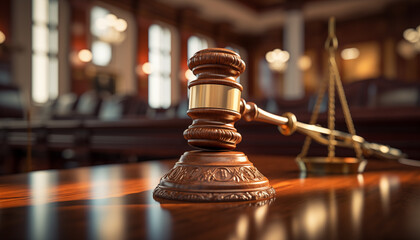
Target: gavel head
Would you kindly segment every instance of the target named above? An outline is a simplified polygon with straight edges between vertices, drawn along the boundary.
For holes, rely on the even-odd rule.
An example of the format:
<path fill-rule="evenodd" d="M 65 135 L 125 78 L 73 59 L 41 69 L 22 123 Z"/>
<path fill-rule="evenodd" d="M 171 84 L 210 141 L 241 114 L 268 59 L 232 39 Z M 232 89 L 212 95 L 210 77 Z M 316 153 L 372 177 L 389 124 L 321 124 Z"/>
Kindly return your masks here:
<path fill-rule="evenodd" d="M 189 109 L 187 113 L 194 121 L 184 132 L 184 136 L 190 145 L 199 148 L 209 150 L 231 150 L 235 148 L 237 143 L 241 141 L 241 136 L 234 127 L 234 123 L 241 118 L 240 110 L 242 86 L 236 80 L 239 75 L 245 70 L 245 64 L 238 54 L 230 50 L 217 48 L 212 48 L 199 51 L 188 61 L 188 66 L 198 78 L 188 83 L 189 93 Z"/>

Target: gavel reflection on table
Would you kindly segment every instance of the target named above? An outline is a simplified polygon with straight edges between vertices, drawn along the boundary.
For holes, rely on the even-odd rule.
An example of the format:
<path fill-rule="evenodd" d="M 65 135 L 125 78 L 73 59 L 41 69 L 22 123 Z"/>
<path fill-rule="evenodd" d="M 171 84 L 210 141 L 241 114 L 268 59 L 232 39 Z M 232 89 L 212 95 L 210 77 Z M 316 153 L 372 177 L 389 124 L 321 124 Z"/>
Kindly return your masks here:
<path fill-rule="evenodd" d="M 238 54 L 226 49 L 214 48 L 199 51 L 188 61 L 188 65 L 197 78 L 188 84 L 189 92 L 189 107 L 188 114 L 194 122 L 184 131 L 184 137 L 188 140 L 188 144 L 199 149 L 185 152 L 171 170 L 161 178 L 160 182 L 154 191 L 154 197 L 176 200 L 191 201 L 242 201 L 267 199 L 273 197 L 275 192 L 264 175 L 259 172 L 242 152 L 232 151 L 242 138 L 235 128 L 234 123 L 243 117 L 246 121 L 260 121 L 278 125 L 281 132 L 285 135 L 289 135 L 296 131 L 301 132 L 310 136 L 321 143 L 327 139 L 323 135 L 334 134 L 338 140 L 335 145 L 350 146 L 355 143 L 360 144 L 367 154 L 375 153 L 380 155 L 401 156 L 401 151 L 365 142 L 361 137 L 298 122 L 294 114 L 286 113 L 282 116 L 278 116 L 259 109 L 254 103 L 247 103 L 241 98 L 242 86 L 235 80 L 245 69 L 245 64 Z"/>

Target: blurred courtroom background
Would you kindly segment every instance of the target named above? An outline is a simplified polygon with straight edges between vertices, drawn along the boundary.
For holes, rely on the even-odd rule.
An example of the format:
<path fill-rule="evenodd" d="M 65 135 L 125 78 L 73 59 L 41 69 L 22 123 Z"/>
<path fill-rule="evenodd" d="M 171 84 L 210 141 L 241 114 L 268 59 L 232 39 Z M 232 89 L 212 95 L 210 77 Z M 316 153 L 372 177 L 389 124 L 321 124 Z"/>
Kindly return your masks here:
<path fill-rule="evenodd" d="M 189 148 L 181 133 L 191 122 L 187 115 L 187 84 L 196 77 L 188 70 L 187 61 L 196 51 L 210 47 L 228 48 L 238 52 L 248 67 L 238 80 L 244 87 L 242 97 L 273 113 L 281 114 L 287 111 L 295 113 L 301 121 L 308 122 L 320 82 L 328 75 L 324 44 L 328 34 L 328 17 L 336 17 L 336 32 L 338 40 L 337 61 L 357 132 L 369 140 L 391 145 L 403 149 L 410 157 L 420 159 L 418 134 L 420 119 L 420 0 L 213 0 L 9 0 L 2 0 L 0 10 L 0 174 L 16 173 L 32 169 L 68 168 L 89 165 L 177 157 Z M 236 126 L 244 138 L 238 149 L 252 154 L 298 155 L 303 141 L 303 136 L 284 137 L 279 134 L 274 126 L 239 122 Z M 337 125 L 340 130 L 346 131 L 341 111 L 337 109 Z M 321 145 L 313 148 L 313 154 L 325 154 Z M 327 118 L 321 116 L 320 124 Z M 325 100 L 322 109 L 327 109 Z"/>

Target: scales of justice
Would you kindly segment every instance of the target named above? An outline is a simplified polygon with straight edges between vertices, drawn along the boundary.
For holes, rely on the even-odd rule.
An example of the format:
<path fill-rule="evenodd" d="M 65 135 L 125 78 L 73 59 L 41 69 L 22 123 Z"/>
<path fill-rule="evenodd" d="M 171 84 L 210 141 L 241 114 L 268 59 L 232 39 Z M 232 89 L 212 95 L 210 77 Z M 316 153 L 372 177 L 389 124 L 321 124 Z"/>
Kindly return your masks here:
<path fill-rule="evenodd" d="M 382 158 L 395 159 L 403 158 L 404 154 L 399 150 L 388 146 L 367 142 L 361 137 L 356 135 L 337 68 L 334 55 L 337 48 L 337 40 L 334 33 L 334 22 L 330 18 L 329 31 L 329 36 L 326 43 L 326 48 L 329 53 L 329 76 L 321 86 L 311 119 L 309 124 L 299 122 L 293 113 L 285 113 L 281 116 L 275 115 L 258 108 L 255 104 L 241 99 L 242 86 L 235 80 L 245 69 L 245 64 L 238 54 L 230 50 L 217 48 L 201 50 L 194 55 L 188 62 L 189 67 L 197 78 L 188 84 L 189 92 L 189 109 L 187 113 L 193 120 L 192 124 L 184 131 L 184 138 L 188 140 L 188 144 L 199 149 L 185 152 L 171 170 L 162 177 L 159 184 L 154 191 L 154 197 L 174 200 L 204 202 L 237 201 L 264 200 L 275 196 L 275 191 L 270 185 L 268 179 L 250 162 L 245 154 L 237 151 L 233 151 L 242 138 L 235 128 L 234 123 L 242 118 L 248 121 L 258 121 L 277 125 L 281 133 L 287 136 L 292 134 L 296 131 L 307 135 L 302 150 L 296 160 L 302 172 L 325 174 L 338 174 L 359 173 L 363 172 L 367 162 L 363 157 L 378 156 Z M 341 102 L 349 133 L 334 130 L 334 100 L 335 86 Z M 319 107 L 327 86 L 329 94 L 328 111 L 328 129 L 315 125 L 319 111 Z M 328 146 L 328 157 L 306 157 L 312 139 Z M 354 148 L 356 157 L 335 157 L 335 146 Z"/>

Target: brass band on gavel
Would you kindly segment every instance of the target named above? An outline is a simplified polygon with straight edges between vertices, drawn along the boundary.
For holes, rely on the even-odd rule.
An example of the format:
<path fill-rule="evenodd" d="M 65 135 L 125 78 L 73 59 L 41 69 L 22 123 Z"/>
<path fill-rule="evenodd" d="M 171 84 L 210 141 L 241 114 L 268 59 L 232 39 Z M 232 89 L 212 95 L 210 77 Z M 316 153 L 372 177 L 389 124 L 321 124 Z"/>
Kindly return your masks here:
<path fill-rule="evenodd" d="M 241 90 L 237 88 L 230 86 L 226 85 L 210 84 L 198 84 L 190 86 L 189 109 L 202 108 L 215 108 L 231 110 L 236 112 L 240 112 Z"/>

